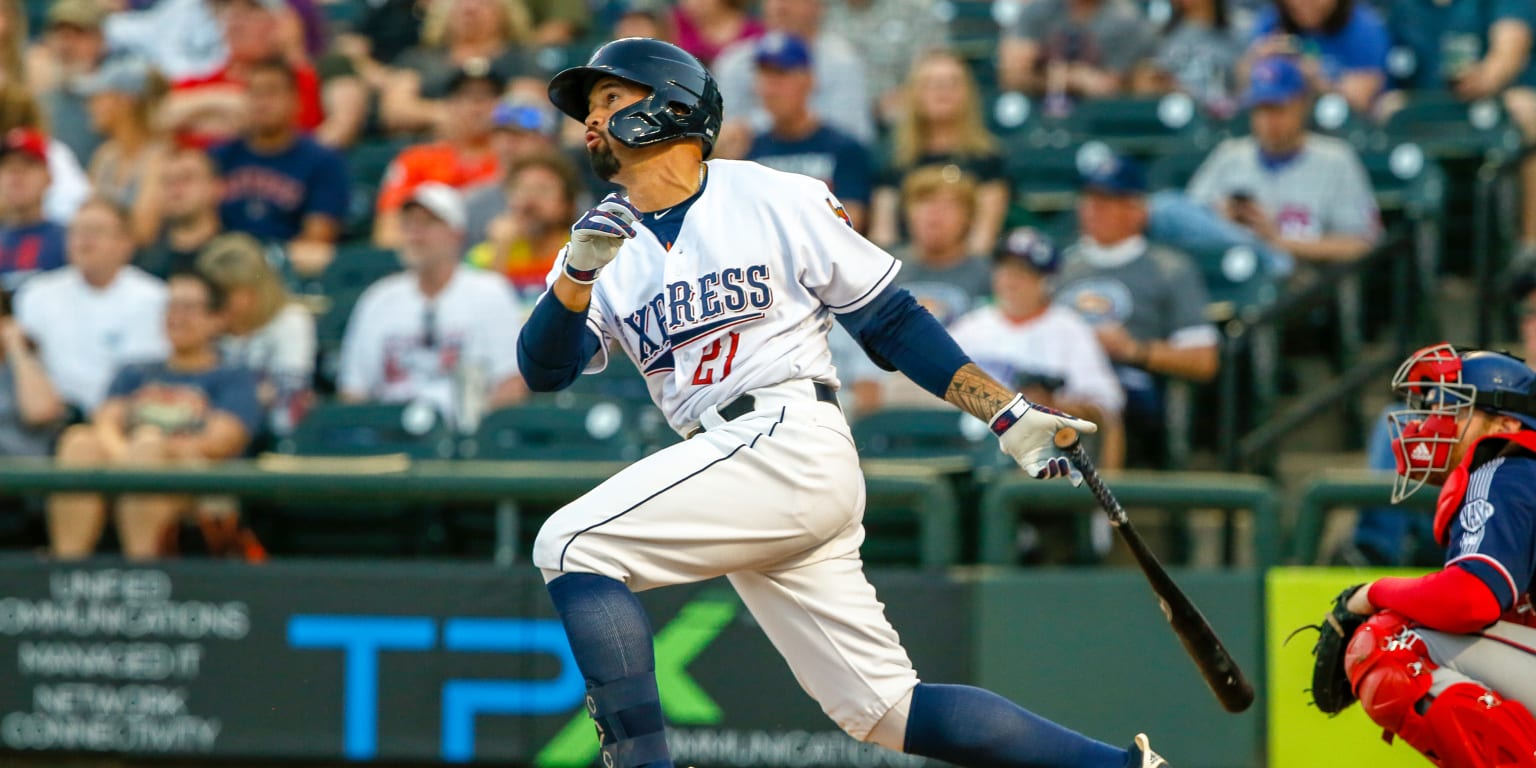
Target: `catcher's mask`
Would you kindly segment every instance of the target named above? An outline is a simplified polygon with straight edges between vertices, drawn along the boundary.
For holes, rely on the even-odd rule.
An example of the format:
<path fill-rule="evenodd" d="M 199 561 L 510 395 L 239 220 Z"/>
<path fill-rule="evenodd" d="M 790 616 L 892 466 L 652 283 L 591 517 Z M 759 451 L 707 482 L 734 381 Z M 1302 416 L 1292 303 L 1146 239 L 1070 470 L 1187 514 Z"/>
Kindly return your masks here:
<path fill-rule="evenodd" d="M 1473 408 L 1514 417 L 1527 428 L 1536 428 L 1536 374 L 1519 359 L 1501 353 L 1477 350 L 1460 353 L 1446 342 L 1418 350 L 1399 367 L 1391 385 L 1407 407 L 1388 413 L 1397 472 L 1392 493 L 1393 504 L 1407 498 L 1427 483 L 1444 477 L 1451 468 L 1453 448 L 1464 437 Z"/>

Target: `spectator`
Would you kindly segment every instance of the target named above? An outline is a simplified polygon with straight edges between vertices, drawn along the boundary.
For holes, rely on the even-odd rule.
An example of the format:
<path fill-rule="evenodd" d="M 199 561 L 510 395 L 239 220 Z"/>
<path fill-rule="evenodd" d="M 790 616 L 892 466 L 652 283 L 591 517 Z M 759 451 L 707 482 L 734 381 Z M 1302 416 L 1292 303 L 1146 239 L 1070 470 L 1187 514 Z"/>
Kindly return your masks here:
<path fill-rule="evenodd" d="M 416 186 L 427 181 L 440 182 L 461 190 L 497 178 L 501 172 L 498 155 L 493 150 L 493 117 L 506 80 L 485 60 L 477 59 L 467 62 L 450 83 L 445 104 L 448 114 L 439 127 L 439 141 L 405 149 L 391 162 L 378 195 L 373 235 L 374 243 L 381 247 L 394 247 L 400 243 L 399 221 L 400 208 Z"/>
<path fill-rule="evenodd" d="M 943 3 L 933 0 L 828 0 L 825 24 L 828 31 L 850 42 L 865 65 L 869 80 L 869 89 L 875 100 L 877 119 L 882 124 L 892 124 L 898 119 L 904 102 L 903 84 L 917 60 L 932 51 L 949 49 L 949 24 L 939 11 Z"/>
<path fill-rule="evenodd" d="M 1147 220 L 1145 172 L 1131 160 L 1112 156 L 1087 171 L 1078 204 L 1078 219 L 1082 238 L 1065 252 L 1055 297 L 1058 304 L 1077 310 L 1094 329 L 1098 341 L 1114 365 L 1127 399 L 1124 412 L 1127 466 L 1156 467 L 1164 466 L 1167 429 L 1162 380 L 1165 376 L 1200 382 L 1214 378 L 1219 366 L 1217 330 L 1204 319 L 1208 296 L 1200 274 L 1184 254 L 1148 243 L 1143 234 Z"/>
<path fill-rule="evenodd" d="M 60 437 L 56 462 L 63 467 L 139 466 L 202 466 L 242 455 L 260 421 L 255 377 L 245 369 L 223 363 L 216 343 L 223 329 L 224 293 L 206 278 L 193 272 L 174 275 L 169 282 L 163 328 L 170 347 L 169 355 L 155 362 L 125 366 L 112 380 L 108 398 L 88 423 L 71 427 Z M 135 561 L 160 557 L 168 534 L 193 505 L 193 497 L 132 494 L 117 500 L 116 523 L 124 556 Z M 95 550 L 106 520 L 106 498 L 100 494 L 54 494 L 47 503 L 51 548 L 55 557 L 73 559 L 89 556 Z"/>
<path fill-rule="evenodd" d="M 1390 42 L 1386 26 L 1377 12 L 1366 3 L 1353 0 L 1274 0 L 1274 5 L 1261 12 L 1255 24 L 1255 35 L 1248 52 L 1248 63 L 1276 56 L 1298 57 L 1311 89 L 1318 93 L 1336 92 L 1342 95 L 1357 114 L 1370 114 L 1386 82 L 1386 58 Z"/>
<path fill-rule="evenodd" d="M 823 0 L 764 0 L 761 9 L 765 29 L 792 35 L 810 43 L 815 86 L 811 98 L 812 108 L 833 126 L 863 144 L 872 144 L 875 138 L 872 97 L 867 84 L 866 65 L 848 41 L 822 28 Z M 744 151 L 752 133 L 768 129 L 770 122 L 754 92 L 756 40 L 743 40 L 726 47 L 716 59 L 713 67 L 726 107 L 726 124 L 716 145 L 716 154 L 723 157 L 739 157 Z"/>
<path fill-rule="evenodd" d="M 135 56 L 149 60 L 156 70 L 173 82 L 209 76 L 225 65 L 230 56 L 230 49 L 215 9 L 215 0 L 152 0 L 147 3 L 128 3 L 139 10 L 123 10 L 112 13 L 105 20 L 103 30 L 108 49 L 116 54 Z"/>
<path fill-rule="evenodd" d="M 1163 27 L 1155 56 L 1147 66 L 1136 71 L 1132 87 L 1137 93 L 1154 95 L 1180 91 L 1189 95 L 1209 112 L 1222 119 L 1230 118 L 1238 108 L 1234 81 L 1238 63 L 1244 54 L 1242 42 L 1231 25 L 1225 0 L 1173 0 L 1171 16 Z"/>
<path fill-rule="evenodd" d="M 394 132 L 416 133 L 432 130 L 440 131 L 456 119 L 456 109 L 446 101 L 458 90 L 468 70 L 476 73 L 473 77 L 495 84 L 497 92 L 490 97 L 494 100 L 513 79 L 534 76 L 539 72 L 520 47 L 530 35 L 529 13 L 521 0 L 445 0 L 432 4 L 422 30 L 422 45 L 402 55 L 395 64 L 396 71 L 382 93 L 381 114 L 385 127 Z"/>
<path fill-rule="evenodd" d="M 371 71 L 377 66 L 379 72 L 387 74 L 387 65 L 391 65 L 404 53 L 414 48 L 420 43 L 422 23 L 418 0 L 382 0 L 382 2 L 366 4 L 361 21 L 350 31 L 337 34 L 332 43 L 333 51 L 339 53 L 358 66 L 358 72 L 374 83 L 373 76 L 363 73 L 364 67 L 360 55 L 373 65 L 366 67 Z"/>
<path fill-rule="evenodd" d="M 5 306 L 5 314 L 0 316 L 0 456 L 9 457 L 19 456 L 40 457 L 49 455 L 54 441 L 65 421 L 68 409 L 49 377 L 32 344 L 19 324 Z"/>
<path fill-rule="evenodd" d="M 1304 76 L 1293 59 L 1278 56 L 1255 64 L 1245 102 L 1251 110 L 1252 136 L 1226 140 L 1212 152 L 1188 184 L 1187 197 L 1160 194 L 1155 201 L 1151 228 L 1154 239 L 1191 250 L 1203 244 L 1250 245 L 1265 255 L 1269 270 L 1277 275 L 1290 274 L 1295 260 L 1307 263 L 1347 262 L 1369 254 L 1380 234 L 1379 217 L 1368 175 L 1351 145 L 1340 139 L 1314 134 L 1306 129 L 1311 102 Z"/>
<path fill-rule="evenodd" d="M 70 149 L 60 141 L 47 135 L 42 114 L 36 100 L 22 80 L 0 81 L 0 136 L 8 135 L 11 131 L 20 128 L 40 137 L 45 146 L 48 172 L 51 181 L 44 196 L 43 209 L 46 218 L 62 225 L 67 225 L 81 204 L 91 193 L 90 183 L 78 160 Z"/>
<path fill-rule="evenodd" d="M 591 20 L 591 13 L 587 3 L 564 0 L 527 0 L 532 24 L 530 42 L 539 46 L 560 46 L 569 45 L 578 40 L 586 32 Z"/>
<path fill-rule="evenodd" d="M 156 214 L 158 231 L 153 242 L 138 251 L 134 263 L 149 274 L 164 279 L 171 274 L 192 269 L 202 248 L 223 231 L 219 210 L 223 194 L 223 185 L 212 160 L 206 152 L 193 146 L 172 149 L 156 174 L 147 178 L 142 195 L 159 204 Z"/>
<path fill-rule="evenodd" d="M 243 367 L 255 375 L 258 401 L 266 418 L 264 426 L 254 433 L 260 446 L 268 437 L 289 435 L 311 405 L 317 345 L 314 316 L 304 306 L 290 299 L 279 273 L 272 268 L 260 243 L 247 235 L 237 233 L 220 236 L 208 244 L 197 258 L 197 270 L 227 295 L 225 333 L 218 346 L 226 364 Z"/>
<path fill-rule="evenodd" d="M 991 279 L 994 302 L 965 314 L 949 327 L 957 343 L 982 370 L 1035 402 L 1089 418 L 1099 425 L 1100 466 L 1118 468 L 1123 461 L 1123 437 L 1118 426 L 1125 398 L 1122 388 L 1092 329 L 1075 311 L 1051 303 L 1050 283 L 1059 265 L 1060 253 L 1033 228 L 1017 228 L 1002 238 L 994 255 Z"/>
<path fill-rule="evenodd" d="M 360 298 L 349 321 L 341 350 L 337 381 L 339 396 L 345 401 L 428 402 L 450 421 L 468 428 L 480 413 L 520 401 L 527 394 L 516 364 L 516 339 L 524 313 L 502 277 L 462 264 L 464 211 L 460 192 L 442 183 L 429 182 L 417 185 L 402 208 L 400 259 L 408 270 L 373 283 Z"/>
<path fill-rule="evenodd" d="M 78 83 L 99 68 L 106 54 L 106 45 L 101 28 L 107 12 L 97 0 L 59 0 L 50 6 L 42 42 L 32 50 L 27 62 L 28 79 L 31 91 L 36 94 L 55 136 L 67 146 L 77 158 L 91 159 L 103 138 L 92 125 L 87 110 L 87 97 L 78 90 Z"/>
<path fill-rule="evenodd" d="M 267 60 L 247 69 L 247 87 L 253 113 L 245 137 L 214 149 L 211 154 L 224 180 L 224 197 L 219 211 L 226 230 L 245 232 L 262 241 L 284 245 L 291 268 L 301 276 L 319 275 L 330 262 L 348 208 L 349 180 L 343 156 L 299 132 L 293 119 L 298 106 L 296 73 L 281 60 Z"/>
<path fill-rule="evenodd" d="M 67 267 L 35 276 L 24 284 L 15 297 L 15 316 L 29 337 L 36 342 L 45 368 L 65 402 L 87 415 L 103 402 L 113 373 L 124 365 L 162 358 L 167 350 L 162 319 L 166 298 L 164 283 L 129 264 L 133 249 L 127 213 L 109 201 L 95 197 L 84 205 L 67 231 Z"/>
<path fill-rule="evenodd" d="M 43 207 L 45 192 L 50 183 L 46 140 L 41 135 L 23 128 L 16 128 L 7 133 L 0 147 L 0 287 L 12 292 L 27 278 L 39 272 L 58 268 L 65 265 L 64 228 L 45 218 Z"/>
<path fill-rule="evenodd" d="M 1482 3 L 1471 0 L 1396 0 L 1388 6 L 1387 17 L 1395 47 L 1392 67 L 1397 86 L 1405 89 L 1384 95 L 1379 112 L 1387 115 L 1401 107 L 1405 91 L 1450 91 L 1465 101 L 1499 97 L 1528 147 L 1536 144 L 1536 63 L 1531 62 L 1532 36 L 1536 29 L 1536 6 L 1521 0 Z M 1520 264 L 1536 264 L 1536 154 L 1526 150 L 1521 165 Z M 1395 64 L 1401 60 L 1409 65 L 1399 70 Z"/>
<path fill-rule="evenodd" d="M 622 12 L 614 22 L 611 33 L 606 36 L 610 41 L 630 37 L 644 37 L 674 42 L 675 31 L 667 0 L 627 0 L 623 5 Z"/>
<path fill-rule="evenodd" d="M 762 24 L 749 14 L 749 0 L 680 0 L 670 12 L 670 20 L 675 32 L 675 43 L 709 67 L 724 49 L 737 42 L 752 40 L 762 35 L 765 30 Z"/>
<path fill-rule="evenodd" d="M 864 231 L 872 183 L 868 148 L 823 121 L 810 107 L 809 100 L 814 84 L 810 52 L 805 42 L 790 35 L 773 31 L 759 39 L 757 57 L 757 95 L 771 121 L 770 129 L 755 135 L 745 158 L 779 170 L 810 176 L 826 183 L 844 207 L 856 230 Z"/>
<path fill-rule="evenodd" d="M 546 280 L 560 251 L 568 243 L 571 226 L 578 216 L 579 177 L 573 165 L 560 153 L 527 157 L 518 161 L 507 174 L 505 210 L 488 226 L 489 239 L 470 250 L 466 259 L 472 265 L 505 275 L 519 296 L 529 307 L 546 288 Z"/>
<path fill-rule="evenodd" d="M 555 113 L 549 105 L 546 95 L 538 101 L 521 98 L 507 98 L 497 105 L 492 115 L 493 130 L 490 145 L 499 171 L 505 172 L 523 159 L 562 153 L 555 141 L 558 125 Z M 466 242 L 480 242 L 486 239 L 488 224 L 507 209 L 507 173 L 500 173 L 496 178 L 466 187 L 464 191 L 467 214 Z M 578 183 L 577 195 L 583 185 Z"/>
<path fill-rule="evenodd" d="M 966 63 L 953 51 L 932 51 L 920 57 L 914 65 L 906 84 L 906 104 L 894 127 L 892 146 L 873 196 L 869 238 L 886 247 L 900 240 L 901 201 L 900 190 L 905 176 L 918 168 L 930 165 L 954 165 L 978 180 L 977 219 L 968 239 L 967 251 L 976 257 L 992 252 L 1008 209 L 1009 187 L 998 143 L 984 125 L 979 91 Z"/>
<path fill-rule="evenodd" d="M 975 181 L 954 166 L 928 166 L 909 174 L 903 188 L 907 225 L 911 238 L 909 242 L 892 248 L 889 252 L 903 263 L 895 281 L 907 290 L 945 326 L 967 312 L 989 294 L 990 278 L 988 264 L 967 254 L 967 237 L 975 220 L 978 193 Z"/>
<path fill-rule="evenodd" d="M 18 85 L 24 87 L 28 84 L 25 61 L 29 36 L 28 6 L 21 0 L 0 0 L 0 85 Z"/>
<path fill-rule="evenodd" d="M 1118 95 L 1126 89 L 1133 71 L 1156 52 L 1156 39 L 1139 7 L 1126 0 L 1038 0 L 1026 4 L 1013 23 L 1004 29 L 998 50 L 998 78 L 1002 88 L 1048 96 L 1052 109 L 1057 102 L 1068 97 L 1095 98 Z"/>
<path fill-rule="evenodd" d="M 255 72 L 270 69 L 273 61 L 284 62 L 294 87 L 296 108 L 287 112 L 288 118 L 302 132 L 316 131 L 324 121 L 320 78 L 304 54 L 302 35 L 285 0 L 218 0 L 218 12 L 230 56 L 223 66 L 211 74 L 176 81 L 159 114 L 165 128 L 199 144 L 209 145 L 244 134 L 250 124 L 264 119 L 259 96 L 248 93 Z"/>
<path fill-rule="evenodd" d="M 90 161 L 88 174 L 96 193 L 132 211 L 134 242 L 144 244 L 153 240 L 159 225 L 157 211 L 159 202 L 141 194 L 145 179 L 158 173 L 170 146 L 153 127 L 154 112 L 163 94 L 163 81 L 140 60 L 121 58 L 107 63 L 96 73 L 80 82 L 79 89 L 88 96 L 91 123 L 107 138 Z"/>

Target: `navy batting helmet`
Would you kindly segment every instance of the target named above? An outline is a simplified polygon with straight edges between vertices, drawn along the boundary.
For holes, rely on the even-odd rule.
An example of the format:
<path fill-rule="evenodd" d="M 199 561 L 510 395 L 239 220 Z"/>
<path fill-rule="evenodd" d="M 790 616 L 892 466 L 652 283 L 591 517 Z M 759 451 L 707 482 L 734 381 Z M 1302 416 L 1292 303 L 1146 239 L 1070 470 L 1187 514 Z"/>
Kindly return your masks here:
<path fill-rule="evenodd" d="M 672 44 L 648 38 L 625 38 L 605 44 L 595 51 L 586 65 L 565 69 L 552 79 L 549 86 L 549 98 L 562 112 L 579 121 L 585 121 L 589 111 L 589 93 L 596 81 L 605 76 L 612 76 L 647 87 L 652 93 L 639 101 L 616 112 L 609 119 L 608 130 L 613 138 L 628 147 L 636 148 L 684 137 L 697 137 L 703 141 L 705 157 L 710 154 L 723 120 L 723 100 L 715 80 L 704 66 L 692 55 Z"/>

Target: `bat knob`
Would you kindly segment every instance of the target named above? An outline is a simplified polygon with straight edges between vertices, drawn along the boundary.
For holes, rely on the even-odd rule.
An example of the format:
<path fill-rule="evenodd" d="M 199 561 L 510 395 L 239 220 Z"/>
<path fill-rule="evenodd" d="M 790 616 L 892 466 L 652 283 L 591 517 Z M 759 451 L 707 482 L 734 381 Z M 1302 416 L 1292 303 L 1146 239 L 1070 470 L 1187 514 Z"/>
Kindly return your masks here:
<path fill-rule="evenodd" d="M 1078 431 L 1070 427 L 1064 427 L 1056 432 L 1054 436 L 1054 443 L 1058 449 L 1065 451 L 1069 451 L 1078 444 L 1079 436 Z"/>

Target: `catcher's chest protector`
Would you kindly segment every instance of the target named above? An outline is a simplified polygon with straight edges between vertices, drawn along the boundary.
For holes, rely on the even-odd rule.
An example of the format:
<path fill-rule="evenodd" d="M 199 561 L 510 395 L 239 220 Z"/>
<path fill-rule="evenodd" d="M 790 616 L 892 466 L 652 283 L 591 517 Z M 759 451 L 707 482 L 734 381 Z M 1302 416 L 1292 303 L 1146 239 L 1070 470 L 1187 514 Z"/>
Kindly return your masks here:
<path fill-rule="evenodd" d="M 1507 700 L 1478 683 L 1462 682 L 1450 686 L 1423 706 L 1419 703 L 1429 692 L 1437 665 L 1430 659 L 1426 645 L 1403 616 L 1385 610 L 1372 617 L 1353 634 L 1345 659 L 1345 667 L 1359 700 L 1370 719 L 1385 729 L 1384 737 L 1389 743 L 1395 733 L 1441 768 L 1536 768 L 1536 720 L 1519 702 Z"/>
<path fill-rule="evenodd" d="M 1536 456 L 1536 430 L 1522 430 L 1514 433 L 1500 433 L 1483 436 L 1470 446 L 1459 465 L 1453 469 L 1443 485 L 1437 500 L 1437 506 L 1433 529 L 1437 542 L 1443 546 L 1447 545 L 1451 524 L 1461 509 L 1468 489 L 1468 482 L 1472 472 L 1480 465 L 1490 460 L 1509 447 L 1499 445 L 1510 442 Z"/>

